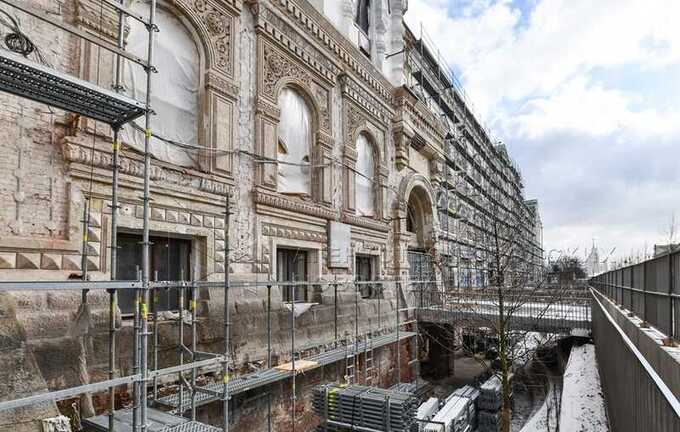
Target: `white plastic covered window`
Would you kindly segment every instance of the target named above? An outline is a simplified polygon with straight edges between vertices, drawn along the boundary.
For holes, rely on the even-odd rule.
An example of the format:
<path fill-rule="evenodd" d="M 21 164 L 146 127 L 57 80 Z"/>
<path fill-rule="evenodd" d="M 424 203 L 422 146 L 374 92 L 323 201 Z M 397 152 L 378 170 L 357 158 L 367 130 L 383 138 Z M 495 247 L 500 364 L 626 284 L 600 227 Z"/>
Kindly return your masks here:
<path fill-rule="evenodd" d="M 365 134 L 360 134 L 357 139 L 356 146 L 358 156 L 357 161 L 355 179 L 356 215 L 365 216 L 371 217 L 375 215 L 375 172 L 374 149 Z"/>
<path fill-rule="evenodd" d="M 182 166 L 195 167 L 199 164 L 197 152 L 168 143 L 168 141 L 194 146 L 198 146 L 199 70 L 200 59 L 197 47 L 190 32 L 175 16 L 160 7 L 156 9 L 156 23 L 160 30 L 156 38 L 153 63 L 159 72 L 152 75 L 151 98 L 151 107 L 156 114 L 152 119 L 152 133 L 164 139 L 152 138 L 150 144 L 150 151 L 154 158 Z M 137 100 L 145 101 L 147 88 L 146 74 L 137 64 L 126 63 L 123 80 L 126 92 Z M 138 21 L 130 18 L 127 23 L 129 30 L 125 41 L 127 51 L 139 57 L 147 59 L 148 33 L 145 27 Z M 144 117 L 135 120 L 136 127 L 128 124 L 123 131 L 123 138 L 126 143 L 141 151 L 144 149 Z M 145 0 L 138 0 L 130 7 L 136 12 L 145 17 L 149 14 L 149 3 Z"/>
<path fill-rule="evenodd" d="M 278 103 L 281 113 L 278 129 L 278 148 L 277 152 L 278 168 L 278 191 L 283 193 L 300 194 L 310 194 L 311 189 L 310 168 L 310 154 L 312 139 L 311 113 L 305 100 L 299 93 L 290 88 L 283 88 L 279 95 Z"/>

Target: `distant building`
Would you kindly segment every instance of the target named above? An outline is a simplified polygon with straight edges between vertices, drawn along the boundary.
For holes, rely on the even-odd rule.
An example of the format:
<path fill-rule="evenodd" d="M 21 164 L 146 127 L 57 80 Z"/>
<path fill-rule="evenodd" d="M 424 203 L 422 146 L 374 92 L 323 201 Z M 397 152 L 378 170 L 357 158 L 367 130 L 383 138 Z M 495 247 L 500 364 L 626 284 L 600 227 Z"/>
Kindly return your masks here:
<path fill-rule="evenodd" d="M 597 248 L 594 243 L 591 250 L 585 261 L 585 266 L 588 277 L 607 271 L 607 263 L 600 260 L 599 252 Z"/>

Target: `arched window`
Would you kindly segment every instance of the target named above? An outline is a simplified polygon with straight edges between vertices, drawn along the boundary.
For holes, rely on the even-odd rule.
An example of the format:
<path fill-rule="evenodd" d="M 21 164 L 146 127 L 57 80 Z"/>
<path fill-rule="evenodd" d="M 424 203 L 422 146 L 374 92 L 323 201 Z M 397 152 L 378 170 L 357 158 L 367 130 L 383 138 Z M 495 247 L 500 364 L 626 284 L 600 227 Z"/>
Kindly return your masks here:
<path fill-rule="evenodd" d="M 151 106 L 156 114 L 153 118 L 152 132 L 165 139 L 192 145 L 198 145 L 198 133 L 200 70 L 200 56 L 193 36 L 178 18 L 163 8 L 156 8 L 156 23 L 161 31 L 156 36 L 153 62 L 159 73 L 152 75 Z M 197 166 L 198 158 L 196 152 L 187 151 L 153 137 L 150 145 L 153 156 L 161 160 L 183 166 Z M 127 23 L 129 30 L 125 40 L 126 48 L 130 53 L 142 58 L 147 58 L 148 33 L 141 22 L 130 18 Z M 138 65 L 126 63 L 123 80 L 126 92 L 137 100 L 145 100 L 147 87 L 146 74 Z M 137 127 L 125 126 L 123 138 L 126 143 L 140 150 L 144 149 L 144 133 L 138 129 L 145 127 L 144 118 L 135 121 Z M 149 8 L 148 1 L 134 2 L 132 9 L 144 17 L 148 16 Z"/>
<path fill-rule="evenodd" d="M 278 191 L 283 193 L 304 194 L 311 195 L 311 186 L 310 171 L 312 135 L 311 112 L 304 98 L 296 90 L 289 88 L 283 88 L 280 93 L 278 99 L 278 105 L 281 111 L 280 121 L 278 127 L 278 141 L 277 160 L 282 163 L 278 163 Z"/>
<path fill-rule="evenodd" d="M 375 200 L 376 202 L 374 147 L 369 141 L 367 136 L 363 133 L 358 136 L 356 143 L 357 158 L 355 178 L 356 210 L 357 215 L 370 217 L 375 216 Z"/>

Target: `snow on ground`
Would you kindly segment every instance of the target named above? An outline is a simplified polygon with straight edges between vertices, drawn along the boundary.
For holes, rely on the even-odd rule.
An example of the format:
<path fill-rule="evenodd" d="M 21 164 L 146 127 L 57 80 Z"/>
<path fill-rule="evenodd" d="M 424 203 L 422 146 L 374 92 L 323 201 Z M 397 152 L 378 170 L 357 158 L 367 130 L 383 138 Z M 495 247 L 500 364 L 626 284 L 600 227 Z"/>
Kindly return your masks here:
<path fill-rule="evenodd" d="M 557 430 L 557 416 L 559 408 L 559 390 L 554 382 L 551 381 L 544 402 L 519 432 L 548 432 Z M 566 431 L 572 432 L 572 429 L 563 429 Z M 573 432 L 579 431 L 578 429 L 574 429 Z"/>
<path fill-rule="evenodd" d="M 590 344 L 579 346 L 574 346 L 571 351 L 568 363 L 564 374 L 560 424 L 560 431 L 589 432 L 608 432 L 608 425 L 598 369 L 594 345 Z"/>

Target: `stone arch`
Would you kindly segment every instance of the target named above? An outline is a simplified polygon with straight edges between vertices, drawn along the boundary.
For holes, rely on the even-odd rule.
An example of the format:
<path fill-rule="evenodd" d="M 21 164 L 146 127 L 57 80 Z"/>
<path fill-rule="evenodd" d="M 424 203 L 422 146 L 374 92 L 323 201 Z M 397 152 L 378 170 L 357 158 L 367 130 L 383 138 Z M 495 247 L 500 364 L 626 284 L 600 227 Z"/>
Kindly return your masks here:
<path fill-rule="evenodd" d="M 192 2 L 161 0 L 159 6 L 171 12 L 182 21 L 195 35 L 197 44 L 202 55 L 202 67 L 206 70 L 214 70 L 233 78 L 233 74 L 234 18 L 231 13 L 204 0 L 197 0 Z"/>
<path fill-rule="evenodd" d="M 319 132 L 322 119 L 321 118 L 321 110 L 317 100 L 313 95 L 311 88 L 303 81 L 294 77 L 285 77 L 278 80 L 274 88 L 274 93 L 273 97 L 278 108 L 278 99 L 281 92 L 284 88 L 290 88 L 294 90 L 304 99 L 312 113 L 312 127 L 313 135 L 316 136 Z M 314 143 L 316 145 L 316 138 Z"/>
<path fill-rule="evenodd" d="M 376 167 L 384 165 L 385 159 L 383 146 L 381 146 L 375 136 L 375 132 L 369 128 L 366 120 L 362 124 L 352 131 L 350 133 L 350 141 L 349 145 L 356 151 L 356 144 L 357 140 L 362 133 L 367 137 L 369 142 L 373 148 L 374 152 L 374 159 L 376 162 Z"/>
<path fill-rule="evenodd" d="M 430 249 L 434 246 L 435 240 L 435 229 L 436 217 L 434 193 L 432 186 L 426 177 L 420 174 L 413 173 L 402 179 L 400 186 L 398 195 L 400 200 L 397 204 L 397 212 L 396 216 L 400 222 L 399 227 L 400 234 L 410 237 L 407 225 L 409 218 L 420 225 L 416 233 L 415 244 L 412 237 L 407 247 L 416 247 L 422 249 Z M 417 214 L 409 214 L 409 207 L 415 213 Z"/>

